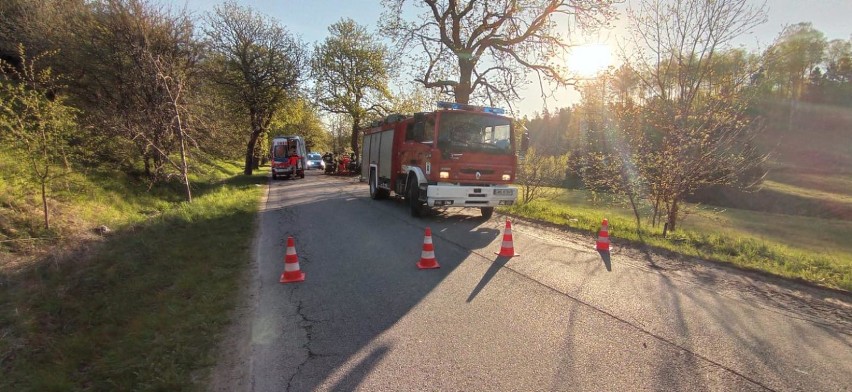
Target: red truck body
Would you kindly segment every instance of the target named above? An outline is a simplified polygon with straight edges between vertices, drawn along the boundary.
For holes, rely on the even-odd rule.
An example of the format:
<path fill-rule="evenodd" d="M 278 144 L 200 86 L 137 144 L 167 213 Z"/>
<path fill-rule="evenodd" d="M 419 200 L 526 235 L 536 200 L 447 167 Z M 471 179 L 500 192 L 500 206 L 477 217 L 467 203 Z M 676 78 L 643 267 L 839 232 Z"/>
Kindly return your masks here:
<path fill-rule="evenodd" d="M 469 207 L 480 208 L 483 216 L 490 217 L 495 206 L 515 204 L 518 190 L 509 186 L 515 179 L 517 159 L 515 152 L 512 119 L 501 115 L 503 110 L 490 108 L 439 102 L 441 109 L 426 113 L 418 113 L 413 116 L 392 115 L 364 130 L 361 177 L 369 182 L 371 198 L 378 199 L 386 197 L 393 192 L 407 199 L 413 215 L 417 216 L 430 207 Z"/>

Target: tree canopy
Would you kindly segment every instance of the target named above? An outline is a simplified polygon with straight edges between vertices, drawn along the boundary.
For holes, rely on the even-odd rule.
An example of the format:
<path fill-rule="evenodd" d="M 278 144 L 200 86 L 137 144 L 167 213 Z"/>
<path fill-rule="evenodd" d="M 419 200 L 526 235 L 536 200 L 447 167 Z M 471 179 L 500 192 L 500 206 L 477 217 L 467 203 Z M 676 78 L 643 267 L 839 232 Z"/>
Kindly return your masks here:
<path fill-rule="evenodd" d="M 519 97 L 518 88 L 527 82 L 529 73 L 538 81 L 543 95 L 549 95 L 544 86 L 545 81 L 555 82 L 555 86 L 565 86 L 575 82 L 565 66 L 565 56 L 571 47 L 563 26 L 570 20 L 582 28 L 593 28 L 606 24 L 614 15 L 611 0 L 488 0 L 449 1 L 427 0 L 420 1 L 382 0 L 386 11 L 382 17 L 382 30 L 396 41 L 400 48 L 419 48 L 411 54 L 418 60 L 411 63 L 422 65 L 414 67 L 415 81 L 428 88 L 440 89 L 459 103 L 467 103 L 471 101 L 504 102 L 510 105 Z M 405 19 L 407 2 L 422 10 L 415 19 Z"/>
<path fill-rule="evenodd" d="M 230 2 L 217 7 L 215 12 L 207 17 L 207 25 L 204 30 L 210 55 L 209 64 L 212 78 L 232 100 L 239 102 L 251 125 L 246 150 L 244 174 L 250 175 L 257 160 L 255 146 L 259 138 L 266 135 L 273 117 L 286 101 L 296 97 L 307 66 L 307 56 L 302 43 L 276 21 L 262 15 L 251 9 Z"/>
<path fill-rule="evenodd" d="M 316 46 L 312 60 L 312 75 L 315 81 L 315 94 L 317 102 L 322 109 L 331 113 L 350 115 L 352 122 L 350 146 L 355 154 L 359 154 L 359 138 L 357 134 L 363 120 L 370 113 L 383 114 L 387 111 L 386 106 L 391 94 L 387 86 L 389 78 L 387 63 L 387 49 L 372 36 L 367 30 L 350 19 L 342 19 L 329 27 L 329 36 L 320 44 Z"/>

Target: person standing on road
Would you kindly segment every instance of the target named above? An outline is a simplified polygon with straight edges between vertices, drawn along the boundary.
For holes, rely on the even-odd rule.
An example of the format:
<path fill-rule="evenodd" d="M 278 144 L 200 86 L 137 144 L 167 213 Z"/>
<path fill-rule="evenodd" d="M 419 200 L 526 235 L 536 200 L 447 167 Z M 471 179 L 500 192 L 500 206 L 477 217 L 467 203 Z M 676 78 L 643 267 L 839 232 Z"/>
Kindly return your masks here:
<path fill-rule="evenodd" d="M 300 158 L 297 152 L 295 147 L 292 147 L 290 151 L 289 160 L 289 164 L 295 168 L 297 168 L 298 164 Z"/>
<path fill-rule="evenodd" d="M 348 166 L 350 162 L 350 159 L 348 154 L 344 154 L 343 156 L 341 166 L 342 164 L 342 169 L 343 173 L 348 173 Z"/>

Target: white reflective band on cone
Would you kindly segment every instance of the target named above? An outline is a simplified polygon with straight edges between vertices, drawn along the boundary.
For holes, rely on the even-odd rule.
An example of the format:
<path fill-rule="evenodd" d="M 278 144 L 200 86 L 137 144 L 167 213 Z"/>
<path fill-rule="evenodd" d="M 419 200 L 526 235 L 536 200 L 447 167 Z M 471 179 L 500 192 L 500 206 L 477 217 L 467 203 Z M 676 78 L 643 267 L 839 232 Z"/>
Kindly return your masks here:
<path fill-rule="evenodd" d="M 435 257 L 434 251 L 423 251 L 421 257 L 423 259 L 434 259 Z"/>
<path fill-rule="evenodd" d="M 433 242 L 432 243 L 432 238 L 430 237 L 425 237 L 424 240 L 424 244 L 432 244 Z"/>
<path fill-rule="evenodd" d="M 511 242 L 507 241 L 503 241 L 501 246 L 503 247 L 501 248 L 512 248 L 513 246 Z"/>
<path fill-rule="evenodd" d="M 599 237 L 598 242 L 603 242 L 608 243 L 610 242 L 609 237 Z"/>
<path fill-rule="evenodd" d="M 298 271 L 299 270 L 299 266 L 298 263 L 285 263 L 285 271 L 288 272 Z"/>
<path fill-rule="evenodd" d="M 296 253 L 295 249 L 293 248 L 288 247 L 286 251 L 286 255 L 295 255 Z"/>

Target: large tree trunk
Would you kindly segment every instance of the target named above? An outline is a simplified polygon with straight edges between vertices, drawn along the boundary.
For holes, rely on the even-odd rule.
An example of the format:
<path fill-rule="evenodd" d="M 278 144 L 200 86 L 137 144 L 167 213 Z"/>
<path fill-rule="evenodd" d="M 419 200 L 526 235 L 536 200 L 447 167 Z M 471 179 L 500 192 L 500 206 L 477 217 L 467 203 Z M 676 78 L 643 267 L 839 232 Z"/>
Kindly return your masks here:
<path fill-rule="evenodd" d="M 637 232 L 641 237 L 641 223 L 640 214 L 635 198 L 637 197 L 633 191 L 628 191 L 627 194 L 629 198 L 636 222 L 636 226 Z"/>
<path fill-rule="evenodd" d="M 151 162 L 151 158 L 150 154 L 147 150 L 143 150 L 142 155 L 144 163 L 144 173 L 146 177 L 150 180 L 153 180 L 153 175 Z"/>
<path fill-rule="evenodd" d="M 254 151 L 256 143 L 260 134 L 262 133 L 260 129 L 254 129 L 252 133 L 249 141 L 247 147 L 245 161 L 244 171 L 244 175 L 252 175 L 254 166 Z"/>
<path fill-rule="evenodd" d="M 359 155 L 359 146 L 358 131 L 360 127 L 360 117 L 356 116 L 353 116 L 353 124 L 351 132 L 351 140 L 350 145 L 354 154 L 354 158 L 357 162 Z"/>
<path fill-rule="evenodd" d="M 675 231 L 679 208 L 679 203 L 677 198 L 673 198 L 671 202 L 671 206 L 668 214 L 667 225 L 668 231 Z"/>
<path fill-rule="evenodd" d="M 660 209 L 661 197 L 657 195 L 654 199 L 654 204 L 652 214 L 652 226 L 656 228 L 658 224 L 661 217 Z"/>
<path fill-rule="evenodd" d="M 47 190 L 46 187 L 46 179 L 42 179 L 41 184 L 41 193 L 43 205 L 44 223 L 45 230 L 49 230 L 50 228 L 49 210 L 48 203 L 46 195 Z"/>
<path fill-rule="evenodd" d="M 181 173 L 183 182 L 185 185 L 186 198 L 188 203 L 192 203 L 191 185 L 188 176 L 188 159 L 187 159 L 185 135 L 181 122 L 180 113 L 177 109 L 177 104 L 175 107 L 178 119 L 177 124 L 180 147 L 181 165 Z"/>
<path fill-rule="evenodd" d="M 472 75 L 475 64 L 469 60 L 461 59 L 459 61 L 459 68 L 460 72 L 459 83 L 454 87 L 455 103 L 468 104 L 470 99 L 470 95 L 472 91 L 471 80 Z"/>

